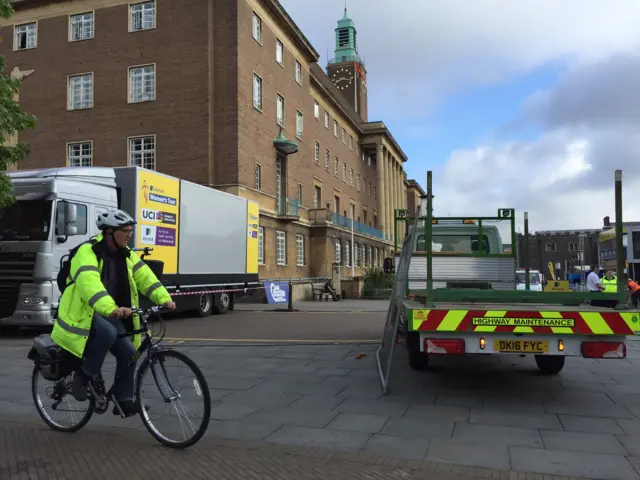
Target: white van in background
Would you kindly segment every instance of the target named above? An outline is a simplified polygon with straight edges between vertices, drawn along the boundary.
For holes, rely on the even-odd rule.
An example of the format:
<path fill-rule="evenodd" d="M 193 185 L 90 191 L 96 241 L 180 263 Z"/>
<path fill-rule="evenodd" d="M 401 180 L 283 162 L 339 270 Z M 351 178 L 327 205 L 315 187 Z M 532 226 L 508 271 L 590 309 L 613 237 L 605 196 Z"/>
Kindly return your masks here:
<path fill-rule="evenodd" d="M 530 291 L 543 291 L 543 281 L 541 272 L 538 270 L 529 269 L 530 287 Z M 516 269 L 516 290 L 526 290 L 526 269 Z"/>

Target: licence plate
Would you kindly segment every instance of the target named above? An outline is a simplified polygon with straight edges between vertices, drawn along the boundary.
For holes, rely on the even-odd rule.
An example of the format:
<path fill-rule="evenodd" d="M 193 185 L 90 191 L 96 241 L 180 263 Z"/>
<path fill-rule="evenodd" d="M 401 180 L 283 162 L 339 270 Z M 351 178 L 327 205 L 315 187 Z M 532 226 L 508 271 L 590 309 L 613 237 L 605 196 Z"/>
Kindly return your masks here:
<path fill-rule="evenodd" d="M 493 345 L 494 352 L 513 353 L 545 353 L 549 351 L 549 341 L 527 340 L 494 340 Z"/>

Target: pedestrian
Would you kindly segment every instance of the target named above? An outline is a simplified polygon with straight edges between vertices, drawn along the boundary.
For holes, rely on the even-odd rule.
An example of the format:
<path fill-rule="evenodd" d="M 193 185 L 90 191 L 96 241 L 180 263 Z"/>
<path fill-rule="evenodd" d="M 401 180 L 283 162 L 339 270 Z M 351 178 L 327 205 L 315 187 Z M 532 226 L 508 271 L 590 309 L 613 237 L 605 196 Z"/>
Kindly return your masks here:
<path fill-rule="evenodd" d="M 630 297 L 632 304 L 635 308 L 638 308 L 640 301 L 640 285 L 632 279 L 628 279 L 627 285 L 628 287 Z"/>
<path fill-rule="evenodd" d="M 605 289 L 602 285 L 597 273 L 598 269 L 598 265 L 591 265 L 589 273 L 586 280 L 587 291 L 590 293 L 602 293 Z M 603 300 L 597 299 L 591 300 L 591 305 L 600 307 L 607 306 L 602 304 Z"/>

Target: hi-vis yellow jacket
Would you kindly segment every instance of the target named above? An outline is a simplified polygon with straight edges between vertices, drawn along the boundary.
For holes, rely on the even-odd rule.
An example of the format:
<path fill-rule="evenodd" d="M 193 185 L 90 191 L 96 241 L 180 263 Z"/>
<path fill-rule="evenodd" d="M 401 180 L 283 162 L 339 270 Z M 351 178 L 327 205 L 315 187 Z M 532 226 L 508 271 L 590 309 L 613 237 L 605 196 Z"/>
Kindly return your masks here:
<path fill-rule="evenodd" d="M 614 277 L 608 280 L 606 276 L 601 279 L 601 284 L 604 288 L 604 293 L 617 293 L 617 279 L 618 278 Z"/>
<path fill-rule="evenodd" d="M 60 301 L 57 317 L 51 336 L 57 344 L 77 357 L 82 358 L 90 331 L 94 312 L 105 317 L 109 316 L 118 306 L 106 290 L 101 280 L 103 260 L 96 255 L 91 244 L 87 243 L 81 246 L 72 259 L 70 267 L 70 276 L 74 283 L 66 287 Z M 156 304 L 162 304 L 171 301 L 171 296 L 152 271 L 139 257 L 135 252 L 128 249 L 126 262 L 131 293 L 131 307 L 139 307 L 138 290 Z M 140 329 L 140 318 L 136 314 L 133 318 L 133 330 Z M 141 334 L 136 334 L 133 338 L 133 344 L 137 349 L 141 344 Z M 102 240 L 104 236 L 100 235 L 96 238 L 96 243 Z"/>

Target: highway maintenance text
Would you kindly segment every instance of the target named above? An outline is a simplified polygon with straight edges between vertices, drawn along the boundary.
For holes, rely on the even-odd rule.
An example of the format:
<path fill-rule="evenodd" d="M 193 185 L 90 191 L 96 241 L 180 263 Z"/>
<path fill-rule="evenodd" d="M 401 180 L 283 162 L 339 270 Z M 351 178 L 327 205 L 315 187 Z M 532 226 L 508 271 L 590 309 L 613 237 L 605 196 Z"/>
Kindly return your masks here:
<path fill-rule="evenodd" d="M 472 320 L 472 324 L 478 326 L 514 326 L 537 327 L 575 327 L 575 319 L 553 318 L 514 318 L 492 317 L 474 317 Z"/>

